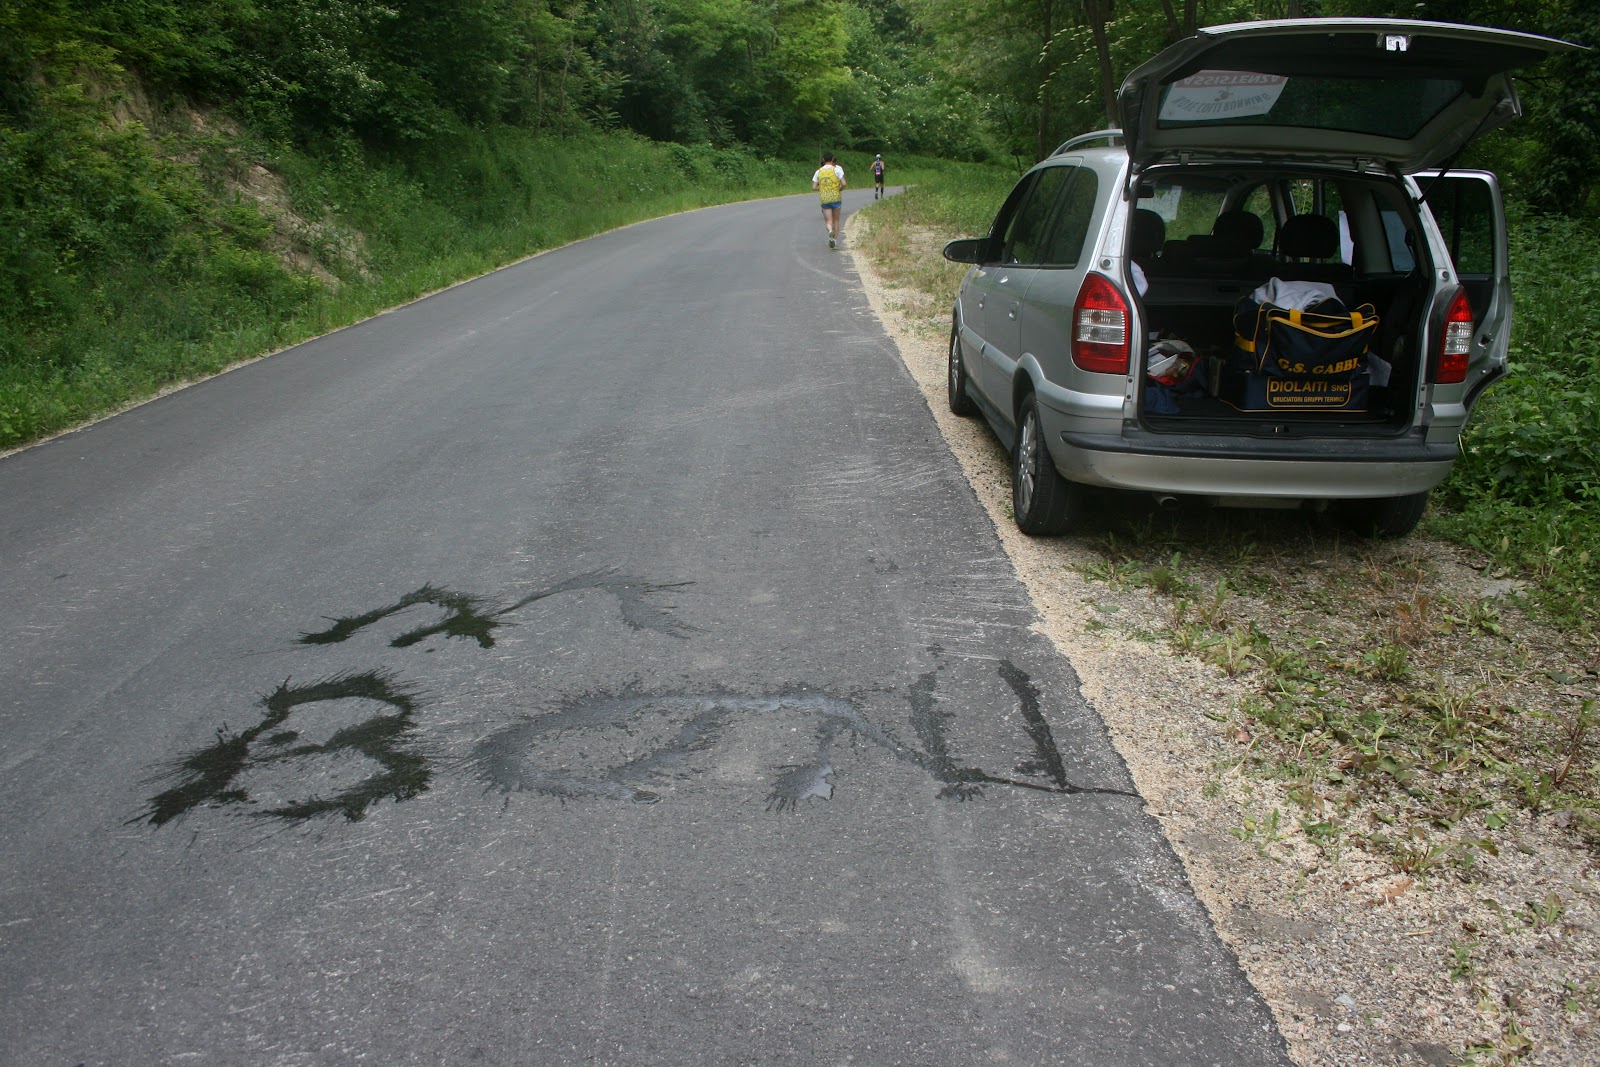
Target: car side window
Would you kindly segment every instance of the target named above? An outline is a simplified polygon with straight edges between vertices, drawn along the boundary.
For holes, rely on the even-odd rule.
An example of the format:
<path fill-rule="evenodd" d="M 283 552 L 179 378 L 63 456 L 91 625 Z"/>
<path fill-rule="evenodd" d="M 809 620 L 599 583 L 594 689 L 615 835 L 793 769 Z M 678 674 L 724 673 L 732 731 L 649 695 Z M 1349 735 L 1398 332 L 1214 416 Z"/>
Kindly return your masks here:
<path fill-rule="evenodd" d="M 1485 183 L 1464 181 L 1447 183 L 1441 190 L 1429 190 L 1428 202 L 1448 247 L 1458 272 L 1464 276 L 1488 276 L 1494 274 L 1494 249 L 1495 217 L 1491 190 Z"/>
<path fill-rule="evenodd" d="M 1416 267 L 1416 261 L 1411 234 L 1399 212 L 1390 208 L 1382 208 L 1378 214 L 1383 226 L 1389 255 L 1394 270 L 1408 274 Z"/>
<path fill-rule="evenodd" d="M 1151 208 L 1162 214 L 1166 222 L 1166 237 L 1169 242 L 1181 241 L 1193 236 L 1203 237 L 1211 235 L 1216 220 L 1224 205 L 1225 189 L 1211 183 L 1190 181 L 1186 183 L 1163 183 L 1157 187 Z"/>
<path fill-rule="evenodd" d="M 1277 221 L 1274 212 L 1270 187 L 1264 185 L 1259 185 L 1252 189 L 1239 205 L 1244 210 L 1256 216 L 1262 222 L 1263 232 L 1261 247 L 1269 249 L 1275 246 L 1276 242 Z"/>
<path fill-rule="evenodd" d="M 1066 168 L 1053 167 L 1040 172 L 1007 227 L 1001 253 L 1001 262 L 1006 264 L 1031 265 L 1041 263 L 1051 209 L 1065 178 Z"/>
<path fill-rule="evenodd" d="M 1348 264 L 1354 262 L 1353 247 L 1351 243 L 1349 227 L 1338 188 L 1334 183 L 1321 178 L 1293 179 L 1288 184 L 1288 194 L 1294 215 L 1322 215 L 1334 221 L 1340 235 L 1337 253 L 1339 260 Z"/>
<path fill-rule="evenodd" d="M 1074 267 L 1078 264 L 1093 217 L 1098 188 L 1098 178 L 1094 171 L 1086 167 L 1062 167 L 1063 182 L 1056 198 L 1056 208 L 1041 254 L 1041 265 L 1060 267 Z"/>
<path fill-rule="evenodd" d="M 1023 176 L 1013 188 L 996 214 L 986 239 L 987 250 L 983 261 L 988 263 L 1001 262 L 1003 248 L 1007 245 L 1011 231 L 1016 221 L 1020 207 L 1028 198 L 1036 182 L 1037 175 L 1029 173 Z"/>

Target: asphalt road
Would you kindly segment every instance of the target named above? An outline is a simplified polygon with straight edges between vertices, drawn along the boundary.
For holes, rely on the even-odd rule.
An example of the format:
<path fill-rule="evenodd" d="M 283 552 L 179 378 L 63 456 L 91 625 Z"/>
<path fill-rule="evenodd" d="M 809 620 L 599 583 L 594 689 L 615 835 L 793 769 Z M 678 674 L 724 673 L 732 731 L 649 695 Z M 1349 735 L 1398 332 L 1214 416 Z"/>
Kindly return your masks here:
<path fill-rule="evenodd" d="M 814 198 L 804 196 L 686 213 L 555 250 L 0 461 L 0 1064 L 56 1064 L 1285 1064 L 1270 1016 L 1214 933 L 1063 658 L 1032 628 L 1033 612 L 976 500 L 855 281 L 848 252 L 828 250 Z"/>

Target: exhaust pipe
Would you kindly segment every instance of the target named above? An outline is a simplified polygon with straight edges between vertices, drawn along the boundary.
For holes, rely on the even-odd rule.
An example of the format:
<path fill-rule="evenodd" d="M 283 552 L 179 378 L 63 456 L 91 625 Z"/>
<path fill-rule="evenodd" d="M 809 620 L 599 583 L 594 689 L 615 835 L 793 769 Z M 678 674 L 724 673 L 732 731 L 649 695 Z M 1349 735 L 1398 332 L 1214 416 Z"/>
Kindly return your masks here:
<path fill-rule="evenodd" d="M 1175 511 L 1180 507 L 1180 501 L 1176 496 L 1169 494 L 1156 494 L 1154 499 L 1157 506 L 1160 510 L 1168 512 Z"/>

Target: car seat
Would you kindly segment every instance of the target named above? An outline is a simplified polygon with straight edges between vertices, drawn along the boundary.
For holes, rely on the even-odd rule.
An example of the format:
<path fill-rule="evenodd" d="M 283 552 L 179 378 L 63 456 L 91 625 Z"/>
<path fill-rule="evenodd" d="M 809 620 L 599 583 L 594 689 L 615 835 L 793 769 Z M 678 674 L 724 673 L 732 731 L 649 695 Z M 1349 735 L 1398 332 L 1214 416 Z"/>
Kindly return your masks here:
<path fill-rule="evenodd" d="M 1165 243 L 1165 221 L 1161 215 L 1153 210 L 1140 208 L 1133 211 L 1130 226 L 1128 254 L 1147 274 L 1158 272 L 1160 268 L 1159 256 Z"/>
<path fill-rule="evenodd" d="M 1338 225 L 1331 217 L 1315 214 L 1290 216 L 1280 228 L 1277 243 L 1278 262 L 1272 272 L 1278 277 L 1288 280 L 1329 282 L 1336 285 L 1353 281 L 1354 268 L 1336 259 L 1339 247 Z"/>
<path fill-rule="evenodd" d="M 1214 221 L 1211 234 L 1190 236 L 1185 257 L 1197 273 L 1235 277 L 1266 276 L 1272 268 L 1271 254 L 1259 254 L 1258 250 L 1264 235 L 1264 226 L 1260 218 L 1251 212 L 1235 209 L 1222 212 Z"/>

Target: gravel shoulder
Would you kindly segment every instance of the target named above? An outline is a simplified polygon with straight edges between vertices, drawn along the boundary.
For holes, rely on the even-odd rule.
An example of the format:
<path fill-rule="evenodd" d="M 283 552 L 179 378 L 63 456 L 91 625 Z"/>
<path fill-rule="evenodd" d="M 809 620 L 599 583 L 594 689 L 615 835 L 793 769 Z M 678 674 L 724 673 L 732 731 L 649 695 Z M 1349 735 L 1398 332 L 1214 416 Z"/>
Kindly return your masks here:
<path fill-rule="evenodd" d="M 1248 546 L 1264 575 L 1247 589 L 1215 550 L 1174 557 L 1173 578 L 1188 593 L 1178 596 L 1116 548 L 1139 523 L 1078 536 L 1034 540 L 1019 533 L 1011 519 L 1009 459 L 982 421 L 951 416 L 944 396 L 949 311 L 886 279 L 868 250 L 866 218 L 850 219 L 852 254 L 871 306 L 892 337 L 1038 609 L 1038 626 L 1068 657 L 1223 938 L 1271 1007 L 1296 1062 L 1302 1065 L 1516 1063 L 1578 1066 L 1600 1064 L 1600 873 L 1592 837 L 1574 831 L 1570 812 L 1484 807 L 1434 816 L 1420 790 L 1399 789 L 1376 801 L 1352 787 L 1330 811 L 1326 774 L 1313 791 L 1296 765 L 1296 745 L 1265 733 L 1245 708 L 1268 706 L 1274 694 L 1248 658 L 1198 654 L 1176 639 L 1201 618 L 1219 635 L 1327 628 L 1329 645 L 1359 646 L 1363 628 L 1413 626 L 1407 680 L 1323 696 L 1409 715 L 1400 686 L 1432 686 L 1442 702 L 1466 693 L 1477 707 L 1509 709 L 1559 725 L 1566 710 L 1596 696 L 1595 650 L 1577 648 L 1519 615 L 1513 583 L 1485 572 L 1467 552 L 1419 538 L 1389 543 L 1339 542 L 1293 522 L 1268 526 Z M 1600 752 L 1581 733 L 1569 747 L 1587 775 L 1600 775 Z M 1494 622 L 1474 627 L 1449 613 L 1462 604 Z M 1347 604 L 1355 590 L 1369 619 L 1327 605 Z M 1205 590 L 1213 590 L 1214 616 L 1207 618 Z"/>

